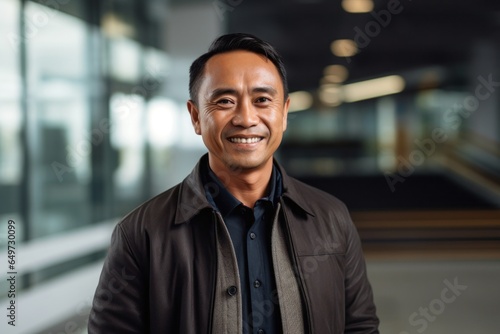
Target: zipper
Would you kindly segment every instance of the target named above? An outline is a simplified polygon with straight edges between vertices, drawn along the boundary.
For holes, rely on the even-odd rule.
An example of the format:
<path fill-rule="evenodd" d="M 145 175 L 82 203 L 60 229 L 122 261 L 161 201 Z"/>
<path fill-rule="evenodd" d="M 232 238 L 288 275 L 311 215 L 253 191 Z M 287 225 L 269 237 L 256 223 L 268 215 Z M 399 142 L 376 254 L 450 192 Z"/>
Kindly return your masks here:
<path fill-rule="evenodd" d="M 308 333 L 313 333 L 312 327 L 311 316 L 310 318 L 311 311 L 309 305 L 307 301 L 305 287 L 304 289 L 305 284 L 303 279 L 302 274 L 299 268 L 297 257 L 293 243 L 286 213 L 285 208 L 283 197 L 280 197 L 280 202 L 284 219 L 285 224 L 284 224 L 288 245 L 291 251 L 292 255 L 293 266 L 297 272 L 300 281 L 299 287 L 301 292 L 302 298 L 304 301 L 305 305 L 306 319 L 307 323 L 306 327 L 308 328 Z"/>

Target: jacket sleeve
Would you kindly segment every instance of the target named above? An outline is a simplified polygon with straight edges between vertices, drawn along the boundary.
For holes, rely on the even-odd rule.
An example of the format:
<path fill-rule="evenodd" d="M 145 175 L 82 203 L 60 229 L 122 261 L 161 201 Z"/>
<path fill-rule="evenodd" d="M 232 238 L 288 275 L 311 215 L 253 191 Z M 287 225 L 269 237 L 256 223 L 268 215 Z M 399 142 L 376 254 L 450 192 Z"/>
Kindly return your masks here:
<path fill-rule="evenodd" d="M 345 325 L 345 333 L 370 334 L 379 334 L 378 330 L 379 320 L 376 314 L 376 309 L 374 303 L 372 290 L 366 274 L 366 266 L 359 236 L 357 231 L 346 209 L 345 210 L 347 228 L 346 232 L 347 242 L 347 246 L 345 262 L 345 300 L 346 304 Z"/>
<path fill-rule="evenodd" d="M 145 281 L 135 252 L 129 241 L 121 223 L 115 227 L 112 235 L 110 248 L 104 263 L 99 282 L 95 293 L 89 318 L 88 329 L 88 334 L 117 333 L 147 333 L 147 306 Z"/>

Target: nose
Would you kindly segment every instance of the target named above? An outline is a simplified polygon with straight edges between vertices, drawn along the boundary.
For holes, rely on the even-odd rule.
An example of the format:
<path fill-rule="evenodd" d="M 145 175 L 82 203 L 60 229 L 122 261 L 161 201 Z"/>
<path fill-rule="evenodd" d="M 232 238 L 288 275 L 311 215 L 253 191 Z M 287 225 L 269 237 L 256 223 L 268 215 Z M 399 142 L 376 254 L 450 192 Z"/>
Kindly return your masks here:
<path fill-rule="evenodd" d="M 259 121 L 257 111 L 250 101 L 246 101 L 240 104 L 235 110 L 235 114 L 232 119 L 232 123 L 234 126 L 238 126 L 242 127 L 247 128 L 257 125 Z"/>

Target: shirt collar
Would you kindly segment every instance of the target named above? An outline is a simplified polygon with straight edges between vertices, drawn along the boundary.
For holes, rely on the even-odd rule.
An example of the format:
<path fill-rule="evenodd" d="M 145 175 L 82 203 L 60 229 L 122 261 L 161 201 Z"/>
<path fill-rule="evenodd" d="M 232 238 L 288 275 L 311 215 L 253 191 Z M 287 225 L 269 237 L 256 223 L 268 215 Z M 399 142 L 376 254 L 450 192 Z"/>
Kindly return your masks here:
<path fill-rule="evenodd" d="M 237 207 L 243 204 L 231 194 L 211 169 L 209 166 L 207 158 L 207 162 L 203 167 L 201 171 L 205 192 L 208 201 L 215 209 L 219 210 L 223 217 L 224 217 Z M 264 200 L 271 201 L 274 205 L 282 193 L 282 178 L 279 169 L 273 164 L 272 174 L 271 176 L 269 188 L 269 194 L 265 197 L 264 197 L 259 200 Z"/>
<path fill-rule="evenodd" d="M 176 225 L 185 223 L 189 221 L 195 216 L 206 210 L 212 210 L 216 207 L 208 201 L 205 191 L 203 179 L 207 172 L 202 172 L 208 165 L 208 152 L 200 158 L 200 159 L 194 168 L 178 187 L 177 206 L 175 210 L 175 218 L 174 222 Z M 298 208 L 307 214 L 314 217 L 312 205 L 310 201 L 310 196 L 305 195 L 303 190 L 308 188 L 304 184 L 297 190 L 297 186 L 303 183 L 289 176 L 276 160 L 274 160 L 274 165 L 277 171 L 277 176 L 279 180 L 276 184 L 275 203 L 278 201 L 289 200 Z"/>

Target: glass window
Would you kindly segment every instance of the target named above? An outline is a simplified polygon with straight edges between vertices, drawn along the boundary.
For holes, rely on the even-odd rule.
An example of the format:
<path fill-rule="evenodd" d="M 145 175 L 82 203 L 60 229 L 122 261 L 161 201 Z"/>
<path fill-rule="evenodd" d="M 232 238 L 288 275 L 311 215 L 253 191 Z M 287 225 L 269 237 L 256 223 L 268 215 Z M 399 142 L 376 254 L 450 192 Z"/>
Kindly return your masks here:
<path fill-rule="evenodd" d="M 116 151 L 118 156 L 117 167 L 113 174 L 114 193 L 117 201 L 124 201 L 136 199 L 141 200 L 141 191 L 144 172 L 145 128 L 145 102 L 143 96 L 120 93 L 116 93 L 111 96 L 110 105 L 112 130 L 111 135 L 111 143 L 112 149 Z"/>
<path fill-rule="evenodd" d="M 21 96 L 20 53 L 20 44 L 22 40 L 20 33 L 20 2 L 16 0 L 5 0 L 0 2 L 0 13 L 2 13 L 2 20 L 0 20 L 0 30 L 2 34 L 0 41 L 0 84 L 0 212 L 0 231 L 8 231 L 6 226 L 9 218 L 17 222 L 17 240 L 23 240 L 20 201 L 22 181 L 23 163 L 23 151 L 21 137 L 22 121 Z M 6 238 L 0 238 L 0 246 L 5 245 Z"/>
<path fill-rule="evenodd" d="M 91 176 L 90 160 L 92 149 L 92 141 L 89 133 L 91 116 L 88 94 L 89 66 L 86 46 L 88 42 L 88 28 L 85 22 L 75 17 L 36 3 L 27 2 L 25 10 L 26 29 L 32 32 L 27 40 L 28 86 L 28 131 L 31 161 L 30 165 L 31 181 L 31 223 L 29 237 L 35 238 L 82 226 L 90 223 L 89 183 Z"/>

